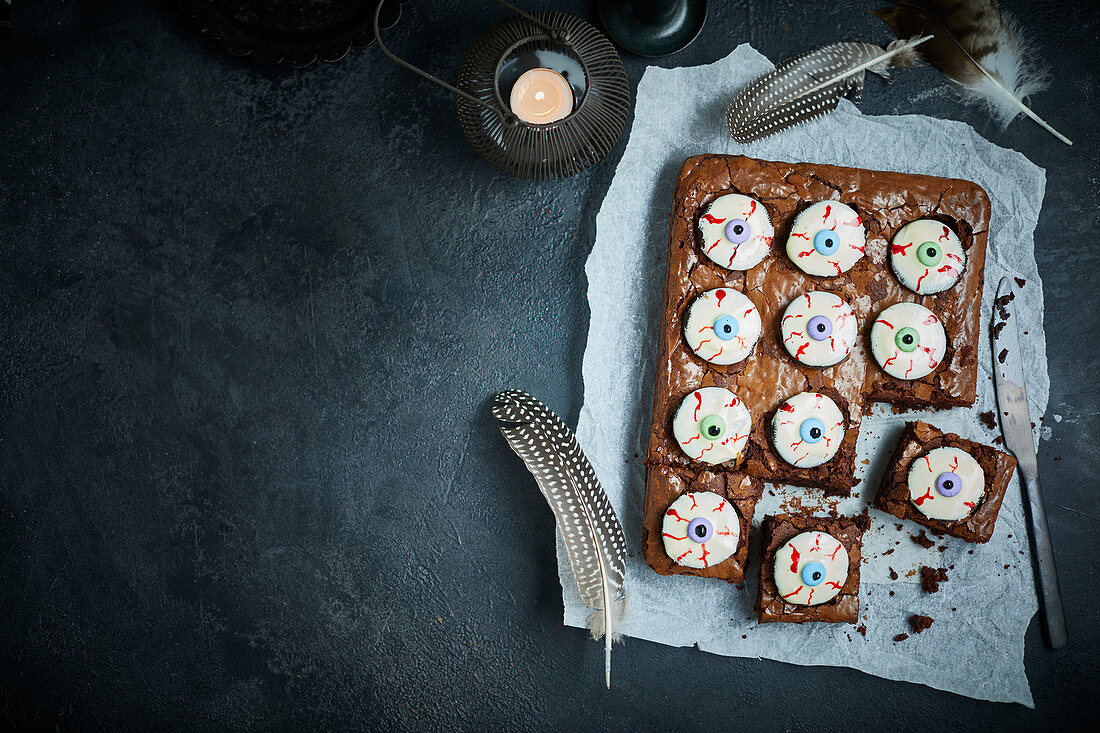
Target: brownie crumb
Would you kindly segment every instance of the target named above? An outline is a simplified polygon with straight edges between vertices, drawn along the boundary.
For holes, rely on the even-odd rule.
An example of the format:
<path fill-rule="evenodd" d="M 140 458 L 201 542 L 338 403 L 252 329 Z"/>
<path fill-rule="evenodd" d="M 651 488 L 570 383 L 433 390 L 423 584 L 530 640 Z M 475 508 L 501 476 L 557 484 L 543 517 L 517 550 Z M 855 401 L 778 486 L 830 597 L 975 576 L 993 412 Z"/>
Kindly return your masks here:
<path fill-rule="evenodd" d="M 889 594 L 891 597 L 895 595 L 895 591 L 891 590 L 890 589 Z"/>
<path fill-rule="evenodd" d="M 747 635 L 745 634 L 743 634 L 742 637 L 742 639 L 747 639 Z"/>
<path fill-rule="evenodd" d="M 933 619 L 930 617 L 917 614 L 913 614 L 908 620 L 913 632 L 919 634 L 930 627 L 933 623 Z"/>
<path fill-rule="evenodd" d="M 898 642 L 903 641 L 909 638 L 909 634 L 902 633 L 894 636 L 894 642 Z"/>
<path fill-rule="evenodd" d="M 899 531 L 903 529 L 904 525 L 900 523 L 897 523 L 896 526 L 897 530 L 899 530 Z"/>
<path fill-rule="evenodd" d="M 938 546 L 937 550 L 942 553 L 945 552 L 948 546 L 946 545 L 941 545 L 939 546 Z"/>
<path fill-rule="evenodd" d="M 1003 444 L 1003 436 L 999 435 L 995 437 L 993 442 L 996 444 Z"/>
<path fill-rule="evenodd" d="M 1004 567 L 1004 569 L 1009 569 L 1010 567 L 1010 565 L 1009 564 L 1005 564 Z"/>
<path fill-rule="evenodd" d="M 980 412 L 979 417 L 981 421 L 988 429 L 993 430 L 997 427 L 996 419 L 993 411 Z"/>
<path fill-rule="evenodd" d="M 1008 354 L 1007 349 L 1002 349 L 998 355 L 998 359 L 999 363 L 1004 364 Z"/>
<path fill-rule="evenodd" d="M 910 536 L 913 542 L 925 549 L 933 547 L 935 543 L 932 539 L 928 538 L 923 528 L 917 536 L 911 535 Z"/>
<path fill-rule="evenodd" d="M 1001 332 L 1006 325 L 1006 322 L 1002 321 L 997 323 L 993 326 L 992 333 L 994 339 L 998 339 Z"/>
<path fill-rule="evenodd" d="M 1010 315 L 1007 310 L 1008 303 L 1014 300 L 1014 292 L 1010 292 L 1009 294 L 995 299 L 994 306 L 998 311 L 1001 319 L 1006 320 Z"/>
<path fill-rule="evenodd" d="M 895 550 L 895 548 L 891 548 L 883 552 L 883 556 L 889 555 L 893 553 Z"/>
<path fill-rule="evenodd" d="M 947 568 L 934 568 L 927 566 L 921 566 L 920 571 L 922 591 L 929 594 L 938 592 L 939 588 L 939 584 L 948 580 Z"/>
<path fill-rule="evenodd" d="M 1014 280 L 1019 287 L 1024 287 L 1026 284 L 1026 280 L 1018 277 L 1014 277 Z"/>
<path fill-rule="evenodd" d="M 857 627 L 856 631 L 863 636 L 866 637 L 867 633 L 867 630 L 865 625 L 862 624 Z"/>
<path fill-rule="evenodd" d="M 897 572 L 891 567 L 889 567 L 889 576 L 891 580 L 898 580 L 899 576 Z"/>

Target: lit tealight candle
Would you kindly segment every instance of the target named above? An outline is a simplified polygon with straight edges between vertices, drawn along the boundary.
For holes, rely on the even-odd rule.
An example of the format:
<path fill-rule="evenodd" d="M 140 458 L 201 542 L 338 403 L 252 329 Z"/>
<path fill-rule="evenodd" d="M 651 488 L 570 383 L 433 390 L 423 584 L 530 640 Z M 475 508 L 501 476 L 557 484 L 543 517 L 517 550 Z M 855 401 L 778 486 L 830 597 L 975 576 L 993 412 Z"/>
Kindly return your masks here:
<path fill-rule="evenodd" d="M 512 89 L 510 97 L 510 106 L 513 113 L 522 121 L 532 124 L 549 124 L 563 119 L 571 113 L 574 101 L 571 88 L 567 80 L 560 74 L 550 69 L 536 68 L 527 71 L 519 77 Z"/>

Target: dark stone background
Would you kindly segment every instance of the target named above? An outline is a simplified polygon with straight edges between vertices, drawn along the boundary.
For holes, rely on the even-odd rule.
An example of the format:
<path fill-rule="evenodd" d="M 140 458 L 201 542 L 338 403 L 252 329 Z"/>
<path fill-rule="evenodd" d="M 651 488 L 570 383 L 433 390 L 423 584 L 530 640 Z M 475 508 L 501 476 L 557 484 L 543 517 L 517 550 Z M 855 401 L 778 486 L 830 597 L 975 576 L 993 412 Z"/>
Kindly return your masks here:
<path fill-rule="evenodd" d="M 560 182 L 538 185 L 501 176 L 477 158 L 462 138 L 449 96 L 389 62 L 375 47 L 302 70 L 263 68 L 223 53 L 170 4 L 26 2 L 16 5 L 13 36 L 0 42 L 0 632 L 0 721 L 20 727 L 207 730 L 229 728 L 487 729 L 934 728 L 1074 728 L 1091 714 L 1100 673 L 1095 506 L 1098 453 L 1096 274 L 1098 265 L 1097 15 L 1087 3 L 1005 2 L 1019 14 L 1055 77 L 1033 106 L 1077 143 L 1069 148 L 1024 119 L 1002 131 L 979 110 L 962 106 L 934 69 L 903 72 L 893 87 L 871 79 L 861 108 L 868 113 L 921 113 L 966 120 L 994 142 L 1021 151 L 1048 171 L 1048 190 L 1035 241 L 1045 292 L 1053 420 L 1039 455 L 1071 633 L 1069 650 L 1051 653 L 1032 622 L 1025 658 L 1038 709 L 983 703 L 842 668 L 804 668 L 630 641 L 615 650 L 614 689 L 601 688 L 601 647 L 562 623 L 551 513 L 487 414 L 492 394 L 511 385 L 530 389 L 575 425 L 582 398 L 580 367 L 588 320 L 583 269 L 598 208 L 626 139 L 594 170 Z M 689 50 L 658 62 L 670 66 L 713 62 L 745 40 L 775 60 L 835 40 L 889 41 L 886 25 L 863 11 L 875 2 L 775 2 L 713 2 L 704 33 Z M 450 77 L 475 36 L 503 13 L 492 2 L 418 2 L 388 38 L 413 61 Z M 549 4 L 594 19 L 589 2 L 560 0 Z M 627 73 L 635 86 L 648 62 L 626 55 Z"/>

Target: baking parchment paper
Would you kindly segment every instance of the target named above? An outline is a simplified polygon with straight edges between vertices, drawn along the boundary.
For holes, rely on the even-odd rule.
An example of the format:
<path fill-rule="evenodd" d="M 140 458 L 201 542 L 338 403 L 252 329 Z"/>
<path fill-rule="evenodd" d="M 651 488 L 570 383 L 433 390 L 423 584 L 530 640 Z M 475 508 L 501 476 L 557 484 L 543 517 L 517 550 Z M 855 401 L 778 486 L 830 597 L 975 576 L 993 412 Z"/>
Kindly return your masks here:
<path fill-rule="evenodd" d="M 860 609 L 866 636 L 847 624 L 756 624 L 753 608 L 759 564 L 759 520 L 764 514 L 800 508 L 820 513 L 831 508 L 817 491 L 767 484 L 750 537 L 750 560 L 744 587 L 697 577 L 656 575 L 645 563 L 640 551 L 644 488 L 644 458 L 649 427 L 669 219 L 676 174 L 687 156 L 704 153 L 744 154 L 770 160 L 822 163 L 968 179 L 983 186 L 993 202 L 979 347 L 987 346 L 990 310 L 999 278 L 1007 274 L 1027 281 L 1016 296 L 1032 415 L 1037 424 L 1047 405 L 1049 386 L 1042 319 L 1043 299 L 1034 253 L 1033 234 L 1045 190 L 1045 173 L 1019 153 L 990 144 L 966 124 L 916 115 L 867 117 L 845 99 L 834 114 L 747 146 L 734 143 L 724 125 L 724 109 L 733 93 L 774 65 L 745 43 L 723 59 L 707 66 L 669 69 L 649 66 L 640 82 L 630 139 L 597 218 L 596 240 L 586 266 L 591 321 L 583 362 L 584 400 L 576 432 L 624 526 L 628 545 L 629 611 L 622 630 L 627 636 L 729 656 L 764 657 L 796 664 L 848 666 L 889 679 L 912 681 L 976 698 L 1034 705 L 1023 665 L 1023 636 L 1037 605 L 1018 477 L 1010 485 L 992 541 L 982 546 L 947 537 L 925 550 L 910 539 L 921 527 L 871 509 L 872 528 L 865 536 Z M 981 347 L 979 398 L 974 408 L 897 414 L 882 404 L 862 424 L 856 464 L 859 483 L 850 499 L 832 503 L 843 513 L 859 513 L 870 502 L 904 420 L 922 418 L 945 430 L 991 444 L 996 434 L 982 425 L 977 413 L 995 409 L 991 350 Z M 581 602 L 559 539 L 558 561 L 567 625 L 584 628 L 590 610 Z M 917 569 L 922 565 L 949 567 L 949 579 L 936 594 L 922 594 Z M 906 620 L 914 612 L 933 617 L 933 626 L 919 635 L 912 634 Z M 911 633 L 905 641 L 893 641 L 899 633 Z"/>

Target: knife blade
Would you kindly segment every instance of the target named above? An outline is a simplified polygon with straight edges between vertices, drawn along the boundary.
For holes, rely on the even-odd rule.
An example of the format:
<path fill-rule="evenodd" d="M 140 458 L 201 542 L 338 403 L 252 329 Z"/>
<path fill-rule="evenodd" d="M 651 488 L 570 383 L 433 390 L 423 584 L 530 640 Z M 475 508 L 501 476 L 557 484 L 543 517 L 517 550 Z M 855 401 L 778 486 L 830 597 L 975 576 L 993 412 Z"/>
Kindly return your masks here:
<path fill-rule="evenodd" d="M 1054 649 L 1063 649 L 1068 643 L 1068 635 L 1050 535 L 1042 496 L 1024 376 L 1018 320 L 1015 316 L 1014 297 L 1011 280 L 1007 277 L 1000 280 L 994 305 L 991 329 L 994 360 L 993 365 L 999 418 L 1006 448 L 1015 456 L 1020 474 L 1029 522 L 1029 535 L 1036 560 L 1040 602 L 1043 611 L 1044 629 L 1049 645 Z"/>

